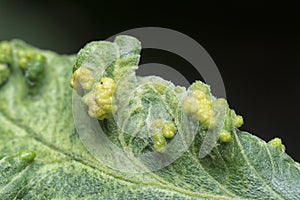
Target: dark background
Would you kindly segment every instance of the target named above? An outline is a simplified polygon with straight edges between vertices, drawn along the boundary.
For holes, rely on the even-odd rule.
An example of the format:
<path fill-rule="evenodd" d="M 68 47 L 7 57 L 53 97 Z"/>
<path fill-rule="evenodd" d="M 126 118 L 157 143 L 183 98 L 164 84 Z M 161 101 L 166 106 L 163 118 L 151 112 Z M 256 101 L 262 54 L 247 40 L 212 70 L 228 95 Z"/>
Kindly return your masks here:
<path fill-rule="evenodd" d="M 195 4 L 183 0 L 180 4 L 173 3 L 168 4 L 152 1 L 142 1 L 129 4 L 129 1 L 112 3 L 97 1 L 87 1 L 79 2 L 69 1 L 51 2 L 32 0 L 15 1 L 0 0 L 0 40 L 6 39 L 19 38 L 44 49 L 48 49 L 67 54 L 74 54 L 89 41 L 105 39 L 110 36 L 129 29 L 147 26 L 153 26 L 169 28 L 179 31 L 191 37 L 200 43 L 209 53 L 219 68 L 225 84 L 229 103 L 238 113 L 243 115 L 245 123 L 242 129 L 260 137 L 267 141 L 275 137 L 281 137 L 287 148 L 286 152 L 296 160 L 300 161 L 299 139 L 300 109 L 299 37 L 297 26 L 299 26 L 299 10 L 296 5 L 270 4 L 263 1 L 247 3 L 236 2 Z M 190 65 L 176 56 L 167 52 L 151 51 L 143 51 L 143 62 L 159 62 L 173 66 L 185 66 L 186 70 Z M 198 74 L 196 79 L 202 79 Z"/>

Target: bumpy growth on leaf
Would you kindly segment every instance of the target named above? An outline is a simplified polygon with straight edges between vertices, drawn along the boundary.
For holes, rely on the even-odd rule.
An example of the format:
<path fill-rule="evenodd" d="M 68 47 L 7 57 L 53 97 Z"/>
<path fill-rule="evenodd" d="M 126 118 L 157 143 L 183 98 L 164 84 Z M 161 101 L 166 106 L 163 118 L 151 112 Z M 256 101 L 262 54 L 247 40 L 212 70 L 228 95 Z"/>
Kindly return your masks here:
<path fill-rule="evenodd" d="M 8 43 L 12 48 L 13 61 L 7 64 L 11 72 L 8 79 L 0 89 L 0 200 L 21 199 L 182 199 L 290 199 L 300 200 L 300 166 L 283 151 L 278 139 L 268 144 L 262 140 L 246 132 L 235 129 L 242 124 L 242 118 L 235 115 L 224 99 L 213 99 L 207 86 L 197 81 L 187 91 L 157 77 L 137 77 L 133 73 L 122 82 L 121 77 L 136 69 L 140 47 L 137 41 L 130 37 L 121 36 L 116 43 L 94 42 L 81 50 L 76 60 L 74 56 L 63 56 L 52 52 L 35 49 L 19 41 L 13 41 Z M 72 91 L 68 83 L 72 75 L 72 66 L 75 61 L 75 70 L 84 65 L 94 74 L 94 70 L 103 72 L 103 76 L 94 76 L 95 84 L 100 82 L 103 77 L 113 79 L 116 85 L 115 94 L 118 102 L 122 97 L 125 105 L 117 108 L 116 115 L 124 129 L 120 130 L 112 118 L 99 121 L 108 137 L 118 146 L 134 153 L 154 150 L 154 139 L 152 134 L 139 139 L 134 134 L 145 134 L 155 120 L 161 120 L 161 135 L 165 141 L 181 138 L 182 121 L 181 120 L 183 100 L 192 96 L 192 91 L 198 90 L 205 93 L 207 100 L 211 101 L 213 110 L 218 120 L 219 108 L 225 111 L 224 119 L 217 121 L 217 127 L 230 133 L 231 140 L 215 146 L 208 156 L 199 160 L 198 153 L 205 137 L 212 130 L 200 124 L 197 135 L 188 150 L 169 166 L 160 170 L 142 174 L 124 173 L 107 167 L 105 162 L 100 162 L 90 155 L 82 144 L 77 134 L 73 123 L 71 102 Z M 20 44 L 44 56 L 48 66 L 44 68 L 43 81 L 39 82 L 39 89 L 33 95 L 26 92 L 32 89 L 27 83 L 28 79 L 18 64 L 16 53 Z M 166 138 L 162 133 L 162 129 L 167 121 L 175 125 L 166 125 L 166 130 L 176 130 L 173 138 Z M 222 133 L 219 141 L 227 141 L 227 137 L 223 138 Z M 188 105 L 189 109 L 194 113 L 194 108 Z M 141 130 L 137 133 L 133 133 L 135 129 Z M 89 94 L 93 89 L 82 94 Z M 130 130 L 131 135 L 124 133 Z"/>
<path fill-rule="evenodd" d="M 90 92 L 83 96 L 83 102 L 87 105 L 88 105 L 89 109 L 88 114 L 92 117 L 98 118 L 99 120 L 108 119 L 112 118 L 113 113 L 115 112 L 117 108 L 113 103 L 112 96 L 115 90 L 116 86 L 116 85 L 113 79 L 109 78 L 103 78 L 99 81 L 101 82 L 95 83 L 95 84 L 91 92 Z M 82 68 L 78 69 L 79 70 Z"/>
<path fill-rule="evenodd" d="M 194 120 L 198 120 L 201 124 L 203 129 L 215 129 L 218 124 L 223 127 L 219 128 L 220 132 L 217 133 L 221 142 L 230 142 L 231 138 L 230 134 L 234 129 L 242 126 L 243 122 L 242 116 L 236 115 L 234 110 L 230 109 L 228 104 L 226 100 L 222 98 L 216 99 L 210 92 L 209 86 L 199 81 L 197 81 L 190 86 L 191 93 L 183 100 L 182 106 L 183 112 L 187 114 L 192 116 Z M 218 117 L 216 112 L 221 108 L 225 111 L 225 117 Z M 223 122 L 217 122 L 221 120 Z M 219 108 L 216 110 L 217 106 Z"/>
<path fill-rule="evenodd" d="M 231 140 L 231 135 L 228 131 L 222 130 L 219 135 L 219 137 L 220 141 L 225 142 L 230 142 Z"/>
<path fill-rule="evenodd" d="M 8 66 L 8 65 L 12 63 L 12 51 L 11 46 L 9 42 L 3 41 L 5 42 L 0 42 L 0 86 L 8 80 L 10 74 L 10 70 Z"/>
<path fill-rule="evenodd" d="M 208 128 L 213 128 L 216 126 L 216 122 L 215 113 L 212 108 L 212 101 L 207 98 L 206 94 L 202 91 L 198 89 L 195 89 L 190 97 L 187 97 L 183 102 L 183 111 L 187 114 L 191 114 L 195 120 L 199 120 L 204 127 Z"/>
<path fill-rule="evenodd" d="M 169 122 L 165 122 L 163 127 L 162 128 L 162 133 L 164 137 L 168 139 L 173 138 L 176 132 L 176 128 L 174 124 L 175 123 Z"/>
<path fill-rule="evenodd" d="M 10 43 L 5 41 L 4 42 L 0 42 L 0 62 L 3 63 L 11 63 L 12 61 L 12 48 Z"/>
<path fill-rule="evenodd" d="M 1 85 L 7 81 L 9 77 L 10 73 L 10 70 L 7 64 L 0 63 L 0 85 Z"/>
<path fill-rule="evenodd" d="M 18 65 L 24 70 L 26 76 L 32 85 L 36 81 L 37 81 L 41 74 L 44 70 L 46 64 L 46 60 L 45 56 L 40 53 L 28 48 L 24 47 L 19 47 L 16 51 L 16 56 Z"/>
<path fill-rule="evenodd" d="M 77 82 L 81 85 L 84 90 L 90 91 L 94 83 L 94 79 L 93 75 L 89 69 L 83 67 L 78 69 L 73 73 L 73 74 L 70 81 L 70 85 L 73 89 L 75 86 L 76 82 Z"/>
<path fill-rule="evenodd" d="M 163 153 L 165 152 L 166 146 L 167 144 L 166 139 L 170 139 L 173 138 L 176 133 L 176 128 L 173 122 L 167 121 L 165 121 L 157 119 L 158 120 L 153 121 L 151 125 L 150 126 L 150 131 L 152 135 L 152 138 L 154 142 L 154 146 L 153 146 L 156 151 Z"/>
<path fill-rule="evenodd" d="M 39 52 L 28 45 L 20 41 L 16 40 L 11 42 L 0 42 L 0 85 L 4 83 L 9 77 L 9 66 L 15 65 L 21 68 L 23 73 L 26 78 L 27 83 L 32 86 L 36 84 L 36 83 L 41 77 L 47 62 L 45 56 Z"/>
<path fill-rule="evenodd" d="M 285 151 L 285 146 L 286 145 L 282 144 L 282 140 L 279 138 L 275 138 L 271 140 L 267 143 L 270 145 L 283 151 Z"/>
<path fill-rule="evenodd" d="M 19 152 L 19 159 L 22 161 L 26 161 L 28 162 L 33 161 L 36 155 L 37 154 L 33 151 L 29 150 L 23 150 Z"/>

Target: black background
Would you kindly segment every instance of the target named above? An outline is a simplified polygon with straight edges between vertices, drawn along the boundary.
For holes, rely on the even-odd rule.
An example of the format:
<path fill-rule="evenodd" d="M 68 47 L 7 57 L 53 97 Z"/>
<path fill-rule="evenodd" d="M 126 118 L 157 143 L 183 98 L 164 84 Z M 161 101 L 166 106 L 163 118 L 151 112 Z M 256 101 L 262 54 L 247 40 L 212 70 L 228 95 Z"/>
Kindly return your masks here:
<path fill-rule="evenodd" d="M 300 106 L 299 41 L 299 33 L 297 29 L 299 25 L 299 9 L 294 5 L 270 4 L 264 1 L 243 3 L 239 1 L 222 3 L 204 3 L 200 1 L 199 5 L 186 1 L 165 3 L 150 1 L 131 2 L 126 1 L 113 3 L 98 1 L 85 1 L 81 2 L 69 1 L 50 2 L 33 0 L 14 1 L 0 0 L 0 40 L 6 39 L 19 38 L 44 49 L 48 49 L 67 54 L 75 53 L 89 41 L 106 39 L 110 36 L 126 30 L 139 27 L 152 26 L 170 28 L 181 32 L 191 37 L 200 43 L 209 53 L 219 68 L 226 87 L 227 97 L 231 107 L 244 116 L 245 125 L 241 128 L 267 141 L 275 137 L 281 137 L 287 148 L 286 152 L 296 160 L 300 162 L 300 151 L 298 147 L 300 142 L 299 121 Z M 156 61 L 173 66 L 184 66 L 188 69 L 188 64 L 174 55 L 170 55 L 164 52 L 154 51 L 143 51 L 143 63 Z M 199 75 L 196 79 L 202 79 Z"/>

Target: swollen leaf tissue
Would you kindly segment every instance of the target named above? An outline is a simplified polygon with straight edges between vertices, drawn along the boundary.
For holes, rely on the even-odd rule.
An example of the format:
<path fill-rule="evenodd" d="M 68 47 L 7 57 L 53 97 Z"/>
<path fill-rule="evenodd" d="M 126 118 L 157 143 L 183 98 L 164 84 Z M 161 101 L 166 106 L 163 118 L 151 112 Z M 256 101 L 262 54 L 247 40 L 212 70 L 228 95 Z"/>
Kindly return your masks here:
<path fill-rule="evenodd" d="M 54 52 L 37 49 L 19 40 L 0 42 L 0 199 L 6 200 L 17 199 L 196 199 L 300 199 L 300 165 L 285 153 L 283 143 L 277 139 L 267 143 L 254 135 L 237 129 L 243 124 L 243 118 L 232 110 L 225 99 L 218 99 L 211 94 L 209 86 L 199 81 L 186 88 L 181 87 L 155 76 L 139 77 L 135 75 L 140 56 L 141 44 L 137 39 L 129 36 L 118 36 L 114 42 L 101 41 L 89 43 L 75 56 L 60 55 Z M 86 149 L 80 140 L 74 124 L 72 106 L 72 86 L 83 99 L 83 103 L 88 109 L 90 117 L 98 121 L 112 143 L 134 155 L 150 152 L 165 154 L 169 151 L 167 147 L 174 139 L 184 137 L 186 122 L 198 125 L 193 142 L 186 151 L 171 164 L 159 170 L 135 174 L 123 172 L 110 167 L 105 163 L 95 159 Z M 206 146 L 206 155 L 199 156 L 202 146 Z"/>

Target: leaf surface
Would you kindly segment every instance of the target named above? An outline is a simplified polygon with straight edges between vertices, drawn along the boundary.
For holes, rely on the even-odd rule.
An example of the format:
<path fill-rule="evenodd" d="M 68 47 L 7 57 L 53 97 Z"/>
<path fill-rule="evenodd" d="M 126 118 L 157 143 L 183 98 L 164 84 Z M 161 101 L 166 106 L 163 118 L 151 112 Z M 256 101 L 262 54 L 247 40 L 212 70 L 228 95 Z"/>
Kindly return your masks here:
<path fill-rule="evenodd" d="M 49 51 L 36 50 L 45 55 L 48 64 L 42 78 L 34 88 L 28 85 L 22 72 L 15 62 L 10 65 L 11 73 L 8 81 L 0 87 L 0 193 L 1 199 L 300 199 L 300 166 L 285 153 L 251 134 L 237 130 L 232 133 L 233 138 L 230 143 L 218 144 L 209 155 L 200 160 L 198 156 L 203 139 L 203 133 L 199 133 L 187 152 L 170 165 L 158 171 L 139 174 L 132 174 L 117 171 L 96 160 L 85 148 L 79 138 L 74 125 L 72 113 L 72 90 L 69 86 L 69 81 L 72 74 L 72 67 L 75 60 L 74 56 L 59 55 Z M 36 152 L 36 158 L 31 162 L 21 160 L 18 152 L 25 149 L 29 149 Z M 176 115 L 176 109 L 172 107 L 176 105 L 171 98 L 161 99 L 162 105 L 171 106 L 172 111 Z M 106 44 L 110 49 L 124 47 L 123 52 L 131 47 L 119 42 L 119 44 Z M 134 69 L 134 62 L 138 61 L 138 57 L 134 56 L 134 61 L 126 62 L 119 62 L 119 68 L 124 70 L 121 65 L 129 65 Z M 154 87 L 144 91 L 143 95 L 158 95 Z M 11 46 L 26 45 L 19 41 L 11 41 Z M 161 84 L 158 79 L 154 77 L 152 82 L 163 85 L 167 84 L 162 80 Z M 128 145 L 134 149 L 135 145 L 130 139 Z M 108 68 L 107 73 L 113 76 L 113 69 Z M 100 60 L 91 60 L 96 63 Z M 106 54 L 112 51 L 106 50 Z M 134 54 L 140 52 L 135 50 Z"/>

